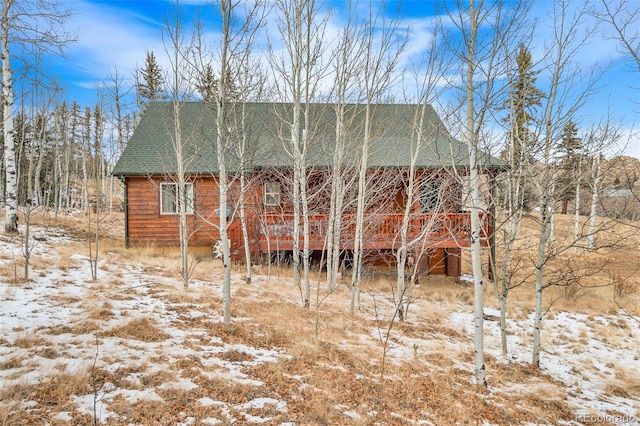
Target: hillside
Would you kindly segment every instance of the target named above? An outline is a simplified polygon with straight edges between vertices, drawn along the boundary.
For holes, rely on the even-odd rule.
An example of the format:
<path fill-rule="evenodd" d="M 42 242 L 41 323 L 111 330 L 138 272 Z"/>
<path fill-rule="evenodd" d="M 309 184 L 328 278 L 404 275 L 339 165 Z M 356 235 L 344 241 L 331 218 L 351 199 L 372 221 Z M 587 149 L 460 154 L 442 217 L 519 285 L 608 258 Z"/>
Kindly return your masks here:
<path fill-rule="evenodd" d="M 533 293 L 526 285 L 514 290 L 509 312 L 509 356 L 501 356 L 498 322 L 485 322 L 488 390 L 473 385 L 473 288 L 468 282 L 437 278 L 424 279 L 414 292 L 406 323 L 393 322 L 392 276 L 379 272 L 364 284 L 360 311 L 351 317 L 346 282 L 332 295 L 325 295 L 323 282 L 314 277 L 317 294 L 310 310 L 302 308 L 287 269 L 256 267 L 251 285 L 243 283 L 241 266 L 233 274 L 232 326 L 222 326 L 221 269 L 218 259 L 201 258 L 188 290 L 180 285 L 178 255 L 153 248 L 125 250 L 121 240 L 122 216 L 105 217 L 97 282 L 91 282 L 86 217 L 38 217 L 34 230 L 31 279 L 22 280 L 21 237 L 0 236 L 0 425 L 64 424 L 163 425 L 262 424 L 286 425 L 495 424 L 640 424 L 640 317 L 630 317 L 613 302 L 614 286 L 582 287 L 576 292 L 552 288 L 546 292 L 541 371 L 530 367 Z M 623 248 L 613 248 L 603 256 L 616 261 L 591 279 L 597 284 L 640 265 L 637 236 Z M 617 300 L 636 316 L 640 293 L 637 282 L 629 278 L 627 291 Z M 497 306 L 492 290 L 487 292 L 485 313 L 491 318 Z M 524 230 L 534 233 L 535 223 L 528 217 Z M 629 231 L 612 229 L 610 238 Z"/>

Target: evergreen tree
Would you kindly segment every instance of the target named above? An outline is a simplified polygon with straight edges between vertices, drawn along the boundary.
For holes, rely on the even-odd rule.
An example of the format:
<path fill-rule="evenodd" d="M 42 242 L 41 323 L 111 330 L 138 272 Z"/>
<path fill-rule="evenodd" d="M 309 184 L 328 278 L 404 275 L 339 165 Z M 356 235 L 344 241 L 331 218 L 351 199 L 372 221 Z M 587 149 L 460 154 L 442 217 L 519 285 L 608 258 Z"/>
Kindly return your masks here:
<path fill-rule="evenodd" d="M 145 67 L 139 71 L 139 75 L 136 75 L 136 83 L 138 99 L 138 103 L 141 110 L 145 109 L 149 102 L 157 101 L 163 98 L 163 91 L 164 79 L 162 75 L 162 71 L 156 60 L 154 53 L 150 51 L 146 54 Z"/>
<path fill-rule="evenodd" d="M 209 102 L 217 100 L 219 93 L 218 87 L 221 81 L 215 77 L 213 69 L 209 63 L 204 67 L 204 71 L 200 79 L 197 89 L 203 100 Z M 231 73 L 227 67 L 225 82 L 224 80 L 224 89 L 225 101 L 229 101 L 233 102 L 240 99 L 240 93 L 231 76 Z"/>
<path fill-rule="evenodd" d="M 516 60 L 517 70 L 516 80 L 513 86 L 513 95 L 510 101 L 512 105 L 507 105 L 511 112 L 510 119 L 513 145 L 508 156 L 510 165 L 515 168 L 521 162 L 530 163 L 535 152 L 535 143 L 534 136 L 529 129 L 535 120 L 535 109 L 540 106 L 545 94 L 535 86 L 539 71 L 533 70 L 533 64 L 531 54 L 524 44 L 520 44 Z"/>
<path fill-rule="evenodd" d="M 214 75 L 212 66 L 209 64 L 207 64 L 204 69 L 198 85 L 197 89 L 203 100 L 204 101 L 209 102 L 214 100 L 217 90 L 217 81 Z"/>
<path fill-rule="evenodd" d="M 558 197 L 562 202 L 562 214 L 567 214 L 568 202 L 575 197 L 576 190 L 575 185 L 577 179 L 580 172 L 580 162 L 582 154 L 582 143 L 581 139 L 577 137 L 578 131 L 576 124 L 571 120 L 563 127 L 561 143 L 558 147 L 559 177 L 556 186 L 558 190 Z"/>

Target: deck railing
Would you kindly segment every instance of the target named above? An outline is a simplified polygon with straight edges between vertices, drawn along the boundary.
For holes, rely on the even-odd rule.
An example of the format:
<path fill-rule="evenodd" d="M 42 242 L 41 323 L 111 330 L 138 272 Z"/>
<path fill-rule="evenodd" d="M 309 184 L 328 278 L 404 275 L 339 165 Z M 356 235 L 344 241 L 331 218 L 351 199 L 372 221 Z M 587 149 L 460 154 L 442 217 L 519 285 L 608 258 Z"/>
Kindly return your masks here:
<path fill-rule="evenodd" d="M 468 246 L 471 235 L 471 226 L 470 213 L 466 212 L 459 213 L 433 213 L 415 214 L 410 217 L 407 233 L 407 239 L 416 243 L 423 242 L 443 246 Z M 399 247 L 401 238 L 400 233 L 404 215 L 400 213 L 392 214 L 370 214 L 365 216 L 364 238 L 365 248 L 379 249 Z M 254 226 L 259 230 L 259 241 L 263 251 L 270 244 L 271 250 L 288 250 L 292 244 L 294 231 L 294 216 L 290 214 L 264 214 L 257 218 L 257 222 Z M 312 250 L 322 249 L 327 232 L 328 216 L 315 214 L 309 216 L 309 239 Z M 353 248 L 353 242 L 355 238 L 355 214 L 343 214 L 341 225 L 341 235 L 342 247 L 346 249 Z M 482 214 L 481 218 L 482 224 L 481 241 L 486 246 L 491 232 L 491 218 L 489 214 Z M 301 218 L 299 231 L 301 247 L 303 231 Z"/>

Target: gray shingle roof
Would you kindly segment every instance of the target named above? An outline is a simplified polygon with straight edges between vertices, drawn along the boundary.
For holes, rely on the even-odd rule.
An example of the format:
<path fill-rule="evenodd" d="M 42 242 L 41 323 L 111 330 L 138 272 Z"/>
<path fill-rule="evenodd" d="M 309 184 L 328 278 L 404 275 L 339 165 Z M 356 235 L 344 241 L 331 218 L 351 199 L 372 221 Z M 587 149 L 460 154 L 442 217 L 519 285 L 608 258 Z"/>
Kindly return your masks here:
<path fill-rule="evenodd" d="M 244 139 L 248 148 L 247 163 L 251 168 L 291 167 L 291 158 L 288 153 L 292 105 L 279 103 L 227 104 L 227 116 L 229 145 L 225 152 L 228 167 L 233 170 L 238 168 L 238 156 L 233 147 Z M 175 136 L 174 103 L 160 102 L 149 105 L 113 171 L 113 175 L 147 175 L 175 173 Z M 417 138 L 414 123 L 419 105 L 379 104 L 372 107 L 369 158 L 370 167 L 388 167 L 403 168 L 409 166 Z M 188 102 L 179 104 L 186 173 L 201 174 L 218 173 L 218 166 L 215 145 L 216 103 Z M 468 166 L 468 150 L 465 144 L 452 138 L 432 107 L 426 109 L 421 129 L 423 138 L 416 168 L 434 168 L 456 166 Z M 307 166 L 321 168 L 332 167 L 336 135 L 336 114 L 333 104 L 312 104 L 310 111 L 310 118 L 305 130 L 308 142 Z M 358 148 L 364 136 L 365 105 L 347 105 L 345 111 L 345 164 L 353 164 L 361 153 Z M 479 162 L 486 168 L 502 168 L 504 162 L 481 152 Z M 249 125 L 240 125 L 243 121 Z"/>

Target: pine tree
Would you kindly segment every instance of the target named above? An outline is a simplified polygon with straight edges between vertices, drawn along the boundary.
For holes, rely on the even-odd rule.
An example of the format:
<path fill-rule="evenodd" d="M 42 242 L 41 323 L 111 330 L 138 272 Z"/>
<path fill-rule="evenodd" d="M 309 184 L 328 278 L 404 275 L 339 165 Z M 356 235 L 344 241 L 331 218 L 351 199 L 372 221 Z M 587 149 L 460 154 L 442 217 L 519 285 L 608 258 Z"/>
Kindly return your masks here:
<path fill-rule="evenodd" d="M 510 108 L 512 116 L 510 117 L 513 145 L 509 157 L 509 162 L 512 167 L 517 166 L 520 162 L 525 161 L 528 163 L 535 149 L 534 142 L 534 138 L 529 129 L 535 120 L 534 115 L 536 107 L 541 106 L 541 101 L 546 95 L 535 86 L 539 71 L 533 70 L 533 64 L 531 54 L 525 45 L 521 43 L 516 60 L 517 64 L 517 77 L 513 89 L 514 93 L 510 101 L 515 103 Z"/>
<path fill-rule="evenodd" d="M 212 66 L 208 64 L 205 67 L 199 82 L 197 89 L 203 100 L 209 102 L 218 100 L 219 95 L 219 91 L 218 87 L 221 81 L 215 77 Z M 227 68 L 226 73 L 225 71 L 226 77 L 224 83 L 224 91 L 225 101 L 232 102 L 238 101 L 240 98 L 240 94 L 238 89 L 232 78 L 230 70 Z"/>
<path fill-rule="evenodd" d="M 578 130 L 576 125 L 573 121 L 569 121 L 563 128 L 561 141 L 558 147 L 559 163 L 560 174 L 556 186 L 558 189 L 558 197 L 562 202 L 562 214 L 566 214 L 568 209 L 568 202 L 575 197 L 576 191 L 575 184 L 579 170 L 580 159 L 581 157 L 582 143 L 581 139 L 577 137 Z"/>
<path fill-rule="evenodd" d="M 162 75 L 162 71 L 156 60 L 154 53 L 150 51 L 146 54 L 145 67 L 139 71 L 140 76 L 136 76 L 136 84 L 138 96 L 139 109 L 144 110 L 149 103 L 159 100 L 163 98 L 163 91 L 164 79 Z"/>
<path fill-rule="evenodd" d="M 215 100 L 217 89 L 217 81 L 214 75 L 212 66 L 209 64 L 207 64 L 204 69 L 197 88 L 198 92 L 202 96 L 203 101 L 208 102 Z"/>

